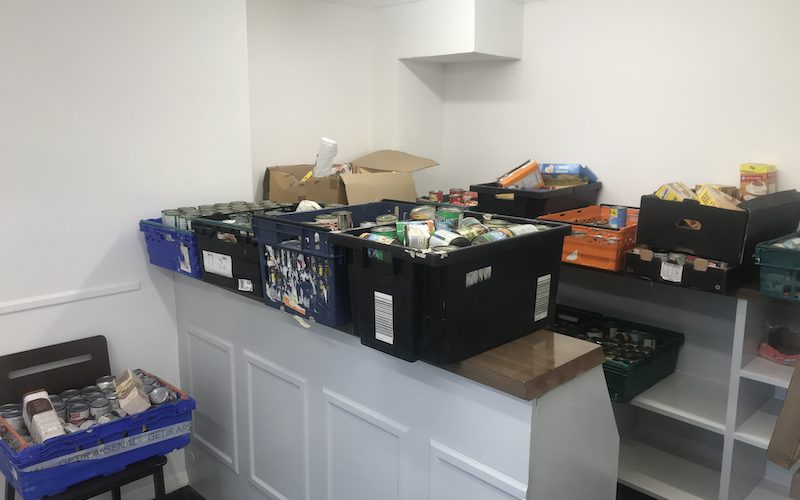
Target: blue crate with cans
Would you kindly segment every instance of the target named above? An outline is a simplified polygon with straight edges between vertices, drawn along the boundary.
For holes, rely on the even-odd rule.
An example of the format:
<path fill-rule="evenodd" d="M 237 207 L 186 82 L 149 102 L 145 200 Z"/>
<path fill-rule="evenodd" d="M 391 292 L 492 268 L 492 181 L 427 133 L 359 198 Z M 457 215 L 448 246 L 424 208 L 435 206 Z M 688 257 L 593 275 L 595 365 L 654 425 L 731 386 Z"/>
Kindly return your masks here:
<path fill-rule="evenodd" d="M 95 477 L 115 473 L 136 462 L 185 447 L 190 442 L 192 413 L 197 403 L 185 393 L 164 381 L 157 379 L 177 396 L 175 400 L 151 408 L 135 415 L 128 415 L 113 421 L 68 434 L 50 438 L 40 444 L 27 443 L 9 420 L 0 417 L 4 437 L 0 442 L 0 470 L 8 481 L 25 500 L 35 500 L 57 494 L 71 486 Z"/>
<path fill-rule="evenodd" d="M 776 298 L 793 301 L 800 301 L 800 232 L 760 243 L 756 247 L 756 262 L 760 267 L 760 286 L 762 294 Z"/>
<path fill-rule="evenodd" d="M 263 298 L 265 304 L 331 327 L 340 326 L 351 321 L 351 309 L 347 270 L 342 249 L 330 243 L 330 233 L 342 227 L 358 226 L 372 223 L 377 226 L 381 219 L 384 223 L 393 216 L 410 212 L 417 204 L 403 202 L 384 201 L 371 203 L 327 208 L 320 210 L 279 214 L 255 215 L 252 221 L 259 247 L 263 287 Z"/>
<path fill-rule="evenodd" d="M 559 305 L 551 330 L 557 332 L 602 345 L 606 359 L 603 368 L 611 401 L 626 404 L 638 395 L 673 373 L 676 367 L 679 351 L 685 336 L 681 333 L 610 317 L 580 309 Z"/>
<path fill-rule="evenodd" d="M 144 235 L 148 253 L 149 263 L 196 278 L 202 278 L 202 264 L 200 260 L 196 235 L 191 231 L 164 224 L 160 218 L 139 220 L 139 229 Z"/>

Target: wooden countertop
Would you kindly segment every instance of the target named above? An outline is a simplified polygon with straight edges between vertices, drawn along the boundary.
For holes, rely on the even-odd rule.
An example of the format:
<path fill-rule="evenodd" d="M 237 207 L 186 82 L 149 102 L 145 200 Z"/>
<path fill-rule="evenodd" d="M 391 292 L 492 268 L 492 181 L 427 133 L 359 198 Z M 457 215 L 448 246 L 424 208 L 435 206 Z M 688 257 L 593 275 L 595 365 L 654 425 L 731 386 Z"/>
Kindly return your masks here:
<path fill-rule="evenodd" d="M 601 365 L 605 359 L 601 346 L 571 337 L 543 329 L 468 359 L 445 367 L 450 371 L 514 396 L 527 400 L 533 400 L 583 373 Z"/>

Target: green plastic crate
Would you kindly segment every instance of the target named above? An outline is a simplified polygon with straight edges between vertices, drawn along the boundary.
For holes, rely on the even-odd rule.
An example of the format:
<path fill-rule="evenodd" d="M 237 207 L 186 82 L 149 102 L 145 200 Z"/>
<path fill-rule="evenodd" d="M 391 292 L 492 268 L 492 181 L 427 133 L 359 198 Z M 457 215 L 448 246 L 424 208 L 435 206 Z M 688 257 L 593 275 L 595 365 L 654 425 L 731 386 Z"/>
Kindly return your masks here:
<path fill-rule="evenodd" d="M 760 265 L 760 286 L 762 294 L 772 297 L 793 301 L 800 301 L 800 249 L 782 248 L 775 245 L 800 237 L 800 232 L 792 234 L 758 244 L 756 248 L 756 263 Z"/>

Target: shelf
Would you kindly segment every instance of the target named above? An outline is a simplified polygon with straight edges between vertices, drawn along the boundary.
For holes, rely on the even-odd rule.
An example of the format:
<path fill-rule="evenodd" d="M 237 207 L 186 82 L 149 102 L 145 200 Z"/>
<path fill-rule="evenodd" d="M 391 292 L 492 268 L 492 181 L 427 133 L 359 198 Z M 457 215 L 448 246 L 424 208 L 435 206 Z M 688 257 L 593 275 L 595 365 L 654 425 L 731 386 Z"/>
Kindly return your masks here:
<path fill-rule="evenodd" d="M 717 499 L 719 492 L 720 473 L 717 471 L 628 438 L 622 438 L 620 445 L 619 470 L 619 482 L 625 485 L 654 497 L 664 499 L 698 500 Z"/>
<path fill-rule="evenodd" d="M 777 399 L 771 399 L 736 429 L 735 438 L 737 440 L 765 450 L 767 449 L 780 411 L 784 402 Z"/>
<path fill-rule="evenodd" d="M 758 356 L 741 369 L 740 373 L 741 377 L 772 385 L 781 388 L 788 388 L 793 372 L 794 368 L 775 363 L 759 356 Z"/>
<path fill-rule="evenodd" d="M 789 500 L 789 489 L 784 486 L 765 479 L 747 496 L 746 500 Z"/>
<path fill-rule="evenodd" d="M 631 403 L 636 406 L 716 433 L 724 435 L 727 405 L 728 386 L 680 372 L 676 372 L 633 399 Z"/>

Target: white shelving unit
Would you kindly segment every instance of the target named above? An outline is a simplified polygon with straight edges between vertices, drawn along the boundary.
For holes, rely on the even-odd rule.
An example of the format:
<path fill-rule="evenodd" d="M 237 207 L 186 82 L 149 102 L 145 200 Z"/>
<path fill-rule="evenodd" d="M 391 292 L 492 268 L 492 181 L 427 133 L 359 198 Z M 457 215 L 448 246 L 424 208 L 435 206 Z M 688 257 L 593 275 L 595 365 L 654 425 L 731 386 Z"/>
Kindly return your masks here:
<path fill-rule="evenodd" d="M 766 330 L 766 319 L 774 317 L 774 308 L 790 310 L 790 314 L 800 314 L 800 305 L 769 300 L 752 291 L 746 291 L 737 296 L 723 296 L 641 281 L 626 277 L 570 267 L 563 269 L 559 302 L 643 323 L 683 332 L 685 337 L 675 372 L 634 398 L 626 408 L 633 407 L 638 411 L 623 409 L 618 411 L 618 424 L 622 438 L 619 468 L 619 482 L 655 497 L 668 499 L 787 500 L 792 473 L 767 462 L 766 451 L 794 369 L 758 357 L 758 347 Z M 661 438 L 650 417 L 641 422 L 643 415 L 657 415 L 662 425 L 669 428 L 669 435 Z"/>

